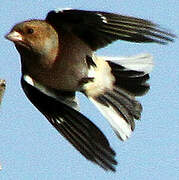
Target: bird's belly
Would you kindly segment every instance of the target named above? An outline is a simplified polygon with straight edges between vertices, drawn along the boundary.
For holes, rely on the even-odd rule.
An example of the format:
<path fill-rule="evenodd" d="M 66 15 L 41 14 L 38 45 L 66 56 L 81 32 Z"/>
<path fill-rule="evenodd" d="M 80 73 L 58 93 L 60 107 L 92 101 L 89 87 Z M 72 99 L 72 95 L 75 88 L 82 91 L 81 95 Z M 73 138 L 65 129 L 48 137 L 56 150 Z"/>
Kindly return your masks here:
<path fill-rule="evenodd" d="M 54 69 L 48 70 L 40 70 L 40 68 L 36 71 L 34 71 L 35 69 L 29 72 L 32 72 L 31 76 L 37 81 L 48 87 L 60 90 L 69 91 L 75 91 L 79 90 L 80 86 L 80 82 L 83 78 L 87 77 L 87 72 L 88 72 L 87 68 L 85 64 L 77 64 L 79 65 L 63 66 L 63 68 L 59 67 Z"/>

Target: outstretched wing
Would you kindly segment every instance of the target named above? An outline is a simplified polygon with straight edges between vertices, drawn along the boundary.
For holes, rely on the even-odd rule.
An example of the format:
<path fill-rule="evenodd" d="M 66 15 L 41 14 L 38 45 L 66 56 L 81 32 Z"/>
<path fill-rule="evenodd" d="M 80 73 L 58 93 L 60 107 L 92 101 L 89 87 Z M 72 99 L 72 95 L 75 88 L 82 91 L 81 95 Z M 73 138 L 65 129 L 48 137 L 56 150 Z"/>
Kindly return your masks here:
<path fill-rule="evenodd" d="M 73 33 L 81 39 L 86 43 L 94 50 L 101 48 L 116 40 L 120 40 L 118 39 L 134 42 L 154 42 L 162 44 L 166 44 L 169 41 L 173 41 L 174 35 L 163 30 L 157 25 L 147 20 L 140 19 L 135 17 L 125 16 L 118 14 L 104 12 L 96 11 L 90 11 L 71 9 L 72 10 L 50 11 L 46 17 L 46 21 L 56 28 L 57 30 L 64 31 L 68 31 Z"/>
<path fill-rule="evenodd" d="M 51 96 L 48 96 L 48 94 L 43 92 L 38 88 L 35 87 L 30 83 L 23 76 L 21 80 L 22 87 L 26 95 L 32 103 L 49 121 L 73 146 L 83 155 L 89 160 L 97 164 L 106 170 L 110 170 L 115 171 L 114 165 L 118 164 L 114 158 L 115 153 L 110 146 L 108 141 L 102 132 L 90 121 L 83 115 L 72 107 L 68 105 L 68 103 L 58 100 Z"/>

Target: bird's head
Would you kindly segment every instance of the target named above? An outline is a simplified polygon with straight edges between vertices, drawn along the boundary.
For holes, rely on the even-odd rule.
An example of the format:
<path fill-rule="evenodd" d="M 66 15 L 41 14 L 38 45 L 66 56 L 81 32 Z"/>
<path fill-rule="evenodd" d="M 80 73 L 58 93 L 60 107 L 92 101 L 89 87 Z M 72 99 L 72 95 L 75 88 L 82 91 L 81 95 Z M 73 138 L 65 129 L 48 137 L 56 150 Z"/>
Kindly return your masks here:
<path fill-rule="evenodd" d="M 16 24 L 9 33 L 5 36 L 6 38 L 14 43 L 21 56 L 26 57 L 23 59 L 27 59 L 27 56 L 32 58 L 30 59 L 36 59 L 33 57 L 44 57 L 40 59 L 50 59 L 55 58 L 56 55 L 58 51 L 58 47 L 59 41 L 58 34 L 52 26 L 45 21 L 39 20 L 29 20 L 31 21 L 26 21 Z"/>

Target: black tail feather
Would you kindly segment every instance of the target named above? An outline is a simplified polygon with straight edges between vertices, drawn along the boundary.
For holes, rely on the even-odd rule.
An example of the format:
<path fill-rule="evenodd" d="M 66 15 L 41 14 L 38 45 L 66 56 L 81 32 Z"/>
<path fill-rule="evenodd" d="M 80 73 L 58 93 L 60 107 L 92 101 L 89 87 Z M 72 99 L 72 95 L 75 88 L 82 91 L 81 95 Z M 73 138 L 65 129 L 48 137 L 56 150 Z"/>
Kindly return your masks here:
<path fill-rule="evenodd" d="M 108 61 L 109 64 L 111 68 L 111 71 L 115 78 L 115 86 L 122 88 L 130 93 L 135 96 L 141 96 L 148 92 L 148 91 L 150 88 L 149 84 L 145 82 L 150 78 L 149 75 L 150 74 L 145 74 L 144 72 L 140 71 L 131 70 L 124 67 L 120 65 L 114 63 L 110 61 Z"/>
<path fill-rule="evenodd" d="M 95 100 L 107 107 L 111 106 L 116 112 L 120 116 L 131 126 L 131 130 L 133 131 L 135 127 L 135 124 L 134 119 L 140 119 L 142 110 L 142 108 L 141 104 L 132 97 L 126 93 L 122 90 L 117 87 L 114 87 L 112 91 L 107 91 L 103 94 L 99 96 L 96 97 Z"/>

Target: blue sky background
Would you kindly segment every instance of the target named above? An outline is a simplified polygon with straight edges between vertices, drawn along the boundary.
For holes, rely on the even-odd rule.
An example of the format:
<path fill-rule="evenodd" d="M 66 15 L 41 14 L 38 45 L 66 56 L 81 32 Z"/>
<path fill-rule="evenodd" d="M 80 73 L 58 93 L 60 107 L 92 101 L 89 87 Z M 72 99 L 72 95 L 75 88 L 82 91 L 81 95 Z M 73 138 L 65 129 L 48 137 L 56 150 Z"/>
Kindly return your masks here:
<path fill-rule="evenodd" d="M 26 98 L 20 86 L 20 64 L 19 55 L 12 43 L 4 39 L 4 35 L 10 30 L 15 23 L 32 18 L 45 18 L 47 12 L 58 7 L 69 7 L 90 10 L 96 10 L 109 11 L 122 14 L 135 16 L 151 20 L 170 30 L 179 36 L 179 5 L 177 0 L 170 0 L 160 1 L 152 0 L 148 1 L 136 0 L 95 0 L 91 1 L 73 0 L 53 0 L 49 1 L 41 0 L 32 1 L 16 0 L 3 0 L 0 6 L 0 78 L 6 79 L 7 83 L 7 88 L 0 111 L 0 162 L 3 168 L 0 172 L 0 180 L 54 180 L 58 179 L 63 180 L 71 179 L 86 180 L 91 180 L 95 179 L 102 180 L 155 180 L 166 179 L 175 180 L 179 179 L 179 91 L 179 40 L 166 46 L 154 44 L 143 45 L 119 41 L 97 52 L 97 54 L 109 56 L 122 56 L 139 54 L 145 52 L 151 53 L 155 58 L 155 67 L 151 75 L 151 90 L 145 97 L 139 98 L 142 103 L 144 108 L 141 121 L 136 122 L 136 128 L 131 138 L 125 142 L 121 142 L 114 134 L 107 122 L 87 99 L 80 95 L 81 111 L 95 123 L 104 133 L 108 138 L 117 155 L 118 164 L 116 173 L 106 172 L 92 163 L 86 160 L 52 127 L 41 113 L 37 111 L 33 105 Z"/>

